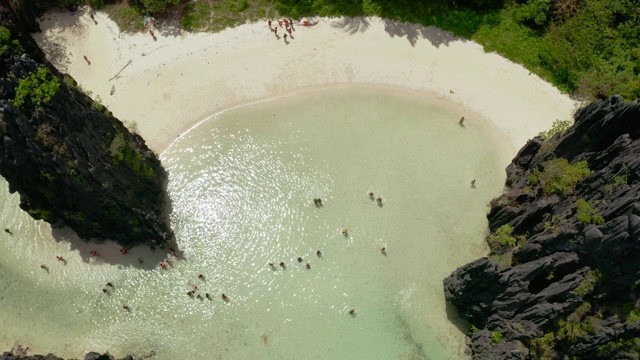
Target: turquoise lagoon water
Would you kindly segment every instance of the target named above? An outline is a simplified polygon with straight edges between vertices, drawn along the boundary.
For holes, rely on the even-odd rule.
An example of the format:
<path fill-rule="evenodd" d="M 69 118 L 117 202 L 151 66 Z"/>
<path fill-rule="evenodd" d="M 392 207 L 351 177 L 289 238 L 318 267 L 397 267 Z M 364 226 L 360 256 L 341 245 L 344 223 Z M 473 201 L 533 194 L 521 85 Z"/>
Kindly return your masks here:
<path fill-rule="evenodd" d="M 79 357 L 88 351 L 107 351 L 118 356 L 130 354 L 158 359 L 412 359 L 464 359 L 464 335 L 449 318 L 441 281 L 457 267 L 485 254 L 486 204 L 501 192 L 505 166 L 512 155 L 503 152 L 498 133 L 481 118 L 428 95 L 397 90 L 350 87 L 311 91 L 244 106 L 216 115 L 180 137 L 161 157 L 170 177 L 171 221 L 183 256 L 163 271 L 158 266 L 164 255 L 137 248 L 124 257 L 111 245 L 87 245 L 76 240 L 70 231 L 52 231 L 48 225 L 31 219 L 18 208 L 18 196 L 8 194 L 6 182 L 2 181 L 0 221 L 15 234 L 0 234 L 0 345 L 7 349 L 18 343 L 40 352 Z M 195 283 L 200 294 L 211 293 L 212 300 L 187 297 Z M 107 296 L 101 290 L 108 280 L 116 286 Z M 383 198 L 382 207 L 368 197 L 370 191 Z M 456 122 L 464 114 L 468 127 L 460 128 Z M 324 206 L 316 207 L 311 199 L 322 197 Z M 65 256 L 67 265 L 55 261 L 56 254 Z M 90 257 L 89 250 L 98 249 L 101 257 Z M 134 259 L 142 255 L 146 262 L 140 266 Z M 469 186 L 470 179 L 478 179 L 475 190 Z M 39 264 L 48 264 L 49 272 L 40 269 Z M 221 301 L 223 291 L 230 301 Z M 340 234 L 346 226 L 349 236 Z M 124 312 L 123 303 L 132 309 Z"/>

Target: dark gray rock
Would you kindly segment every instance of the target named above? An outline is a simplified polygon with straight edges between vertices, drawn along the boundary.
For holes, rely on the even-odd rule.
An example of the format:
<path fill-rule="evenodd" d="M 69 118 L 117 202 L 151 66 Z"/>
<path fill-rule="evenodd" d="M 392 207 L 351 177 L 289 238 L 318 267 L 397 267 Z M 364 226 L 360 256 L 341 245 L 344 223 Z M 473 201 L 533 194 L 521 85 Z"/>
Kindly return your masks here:
<path fill-rule="evenodd" d="M 550 358 L 611 359 L 637 359 L 640 352 L 640 322 L 630 323 L 627 319 L 632 311 L 640 315 L 640 260 L 640 105 L 636 102 L 626 103 L 618 96 L 603 102 L 595 102 L 579 110 L 575 116 L 575 124 L 563 135 L 557 134 L 543 145 L 542 138 L 535 138 L 525 145 L 507 168 L 507 193 L 494 201 L 487 217 L 492 232 L 504 225 L 512 226 L 514 236 L 528 235 L 528 241 L 518 248 L 502 247 L 492 249 L 495 256 L 511 257 L 510 266 L 500 270 L 495 262 L 486 258 L 477 260 L 458 269 L 444 280 L 445 298 L 457 308 L 460 317 L 470 322 L 477 331 L 469 333 L 469 345 L 475 359 L 532 359 L 541 356 L 540 350 L 532 347 L 532 340 L 553 332 Z M 525 179 L 545 161 L 554 157 L 564 157 L 571 163 L 587 161 L 592 172 L 577 185 L 574 191 L 565 196 L 546 196 L 539 185 L 529 186 Z M 594 213 L 604 217 L 605 224 L 580 223 L 575 205 L 579 198 L 589 201 Z M 499 342 L 493 341 L 491 335 L 498 331 L 502 336 Z"/>
<path fill-rule="evenodd" d="M 167 174 L 156 156 L 146 145 L 141 137 L 132 133 L 106 109 L 81 92 L 70 78 L 64 81 L 61 74 L 49 63 L 45 61 L 32 38 L 28 37 L 26 26 L 20 19 L 32 16 L 33 7 L 21 6 L 18 14 L 14 13 L 7 0 L 0 2 L 0 22 L 9 28 L 13 37 L 20 39 L 27 54 L 19 54 L 6 50 L 0 59 L 0 174 L 9 182 L 9 191 L 20 193 L 20 207 L 36 219 L 42 219 L 56 228 L 69 226 L 83 239 L 111 239 L 127 248 L 154 240 L 158 243 L 167 242 L 173 238 L 166 219 L 169 207 L 166 191 Z M 31 102 L 36 96 L 36 90 L 27 91 L 25 105 L 15 105 L 18 85 L 39 69 L 46 69 L 48 80 L 56 79 L 61 84 L 50 101 L 37 104 Z"/>

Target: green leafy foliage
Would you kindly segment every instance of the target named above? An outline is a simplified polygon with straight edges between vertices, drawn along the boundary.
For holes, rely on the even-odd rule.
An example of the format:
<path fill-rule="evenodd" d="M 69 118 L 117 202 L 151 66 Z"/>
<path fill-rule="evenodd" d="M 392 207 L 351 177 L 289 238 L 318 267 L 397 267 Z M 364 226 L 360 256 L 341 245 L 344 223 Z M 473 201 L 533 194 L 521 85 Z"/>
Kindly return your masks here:
<path fill-rule="evenodd" d="M 147 164 L 143 155 L 132 148 L 126 141 L 123 133 L 119 132 L 118 131 L 112 140 L 109 147 L 109 151 L 112 156 L 113 163 L 117 164 L 123 161 L 131 166 L 136 173 L 141 176 L 149 177 L 153 175 L 153 169 L 149 166 Z"/>
<path fill-rule="evenodd" d="M 587 302 L 583 302 L 566 320 L 560 320 L 558 324 L 559 328 L 557 332 L 557 337 L 561 339 L 567 339 L 572 342 L 576 342 L 579 338 L 583 338 L 590 334 L 594 334 L 596 330 L 595 326 L 598 319 L 594 316 L 586 316 L 591 310 L 591 304 Z"/>
<path fill-rule="evenodd" d="M 544 336 L 531 339 L 529 344 L 532 352 L 536 354 L 536 358 L 540 360 L 551 360 L 556 358 L 555 343 L 555 334 L 552 332 L 547 332 Z"/>
<path fill-rule="evenodd" d="M 491 342 L 495 344 L 499 343 L 501 340 L 503 336 L 503 335 L 501 332 L 497 331 L 493 331 L 491 334 Z"/>
<path fill-rule="evenodd" d="M 619 358 L 627 358 L 631 359 L 636 358 L 640 352 L 640 337 L 625 339 L 619 339 L 610 341 L 598 347 L 597 351 L 600 356 L 613 355 Z"/>
<path fill-rule="evenodd" d="M 495 233 L 490 235 L 487 239 L 488 243 L 495 248 L 497 245 L 504 246 L 509 246 L 514 247 L 523 245 L 526 241 L 526 236 L 513 236 L 514 229 L 510 225 L 506 224 L 498 228 Z"/>
<path fill-rule="evenodd" d="M 584 224 L 592 224 L 601 225 L 605 223 L 604 218 L 600 215 L 594 213 L 598 210 L 593 207 L 591 203 L 583 199 L 578 199 L 576 203 L 577 216 L 580 222 Z"/>
<path fill-rule="evenodd" d="M 60 83 L 57 77 L 49 75 L 48 70 L 44 67 L 40 67 L 34 72 L 30 73 L 27 77 L 20 79 L 15 91 L 16 92 L 15 97 L 13 100 L 14 105 L 24 110 L 29 109 L 33 110 L 50 101 L 60 87 Z"/>
<path fill-rule="evenodd" d="M 21 45 L 17 39 L 13 39 L 12 40 L 10 30 L 3 26 L 0 26 L 0 56 L 4 56 L 12 54 L 22 54 L 24 51 Z"/>
<path fill-rule="evenodd" d="M 581 295 L 585 295 L 593 291 L 594 288 L 598 281 L 601 281 L 603 278 L 602 272 L 597 269 L 588 271 L 578 285 L 573 291 L 576 294 Z"/>
<path fill-rule="evenodd" d="M 558 158 L 546 161 L 541 164 L 543 171 L 537 168 L 527 177 L 527 185 L 534 185 L 541 184 L 546 195 L 550 195 L 554 194 L 566 196 L 572 192 L 581 180 L 591 173 L 587 162 L 583 161 L 570 165 L 566 159 L 562 158 Z"/>
<path fill-rule="evenodd" d="M 623 173 L 614 177 L 614 181 L 612 183 L 605 185 L 604 189 L 608 192 L 611 192 L 615 190 L 628 184 L 628 180 L 631 172 L 631 170 L 627 168 Z"/>
<path fill-rule="evenodd" d="M 572 123 L 569 121 L 556 119 L 553 123 L 551 129 L 544 131 L 541 132 L 537 135 L 539 136 L 546 140 L 550 138 L 557 133 L 564 134 L 564 133 L 567 129 L 571 127 Z"/>
<path fill-rule="evenodd" d="M 165 11 L 169 7 L 177 5 L 181 0 L 132 0 L 131 3 L 135 6 L 140 8 L 144 12 L 156 13 Z"/>

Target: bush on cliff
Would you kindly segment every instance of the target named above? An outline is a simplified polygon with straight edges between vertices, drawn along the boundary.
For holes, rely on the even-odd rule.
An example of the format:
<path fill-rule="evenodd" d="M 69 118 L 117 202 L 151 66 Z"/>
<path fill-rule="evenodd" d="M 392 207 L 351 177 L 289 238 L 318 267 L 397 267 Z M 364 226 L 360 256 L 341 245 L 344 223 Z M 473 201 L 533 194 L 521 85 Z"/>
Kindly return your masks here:
<path fill-rule="evenodd" d="M 5 56 L 8 54 L 22 54 L 24 51 L 21 45 L 17 39 L 13 39 L 12 40 L 10 30 L 3 26 L 0 26 L 0 57 Z"/>
<path fill-rule="evenodd" d="M 540 184 L 546 195 L 557 195 L 566 196 L 572 192 L 580 181 L 590 174 L 591 172 L 586 161 L 581 161 L 571 165 L 565 158 L 558 158 L 546 161 L 541 164 L 542 172 L 538 166 L 527 178 L 527 184 L 533 186 Z"/>
<path fill-rule="evenodd" d="M 593 208 L 592 203 L 587 201 L 584 199 L 578 199 L 576 203 L 576 207 L 577 215 L 579 221 L 584 224 L 590 224 L 601 225 L 605 223 L 604 218 L 598 214 L 593 214 L 598 210 L 595 208 Z"/>
<path fill-rule="evenodd" d="M 17 87 L 15 96 L 12 103 L 17 107 L 23 110 L 32 110 L 36 109 L 42 105 L 49 102 L 59 89 L 60 83 L 57 77 L 51 76 L 45 67 L 40 67 L 34 72 L 30 73 L 27 77 L 20 79 Z"/>

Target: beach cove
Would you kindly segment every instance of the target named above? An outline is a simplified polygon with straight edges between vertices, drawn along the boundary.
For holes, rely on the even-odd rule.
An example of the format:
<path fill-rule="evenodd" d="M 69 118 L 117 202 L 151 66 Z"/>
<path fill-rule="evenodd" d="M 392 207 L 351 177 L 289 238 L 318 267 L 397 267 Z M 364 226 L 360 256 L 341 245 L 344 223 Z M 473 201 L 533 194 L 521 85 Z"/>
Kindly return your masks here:
<path fill-rule="evenodd" d="M 277 119 L 300 119 L 300 113 L 282 114 L 273 121 L 263 123 L 268 129 L 255 130 L 261 123 L 251 125 L 243 124 L 242 118 L 255 119 L 257 114 L 248 115 L 242 111 L 250 111 L 250 106 L 240 106 L 258 101 L 254 107 L 275 103 L 284 109 L 297 109 L 295 102 L 299 101 L 303 109 L 309 107 L 307 100 L 296 100 L 296 96 L 312 95 L 327 104 L 335 104 L 342 99 L 347 102 L 351 92 L 357 97 L 363 97 L 362 87 L 383 87 L 381 91 L 364 97 L 374 99 L 381 94 L 387 97 L 400 97 L 392 101 L 397 104 L 403 101 L 421 103 L 421 96 L 427 105 L 447 110 L 433 110 L 434 115 L 425 115 L 423 119 L 443 137 L 444 143 L 438 145 L 446 156 L 447 140 L 456 135 L 481 136 L 492 144 L 488 157 L 495 157 L 496 164 L 489 168 L 481 167 L 470 173 L 468 168 L 458 174 L 453 168 L 450 183 L 454 190 L 443 191 L 445 195 L 472 191 L 468 182 L 478 174 L 479 184 L 484 184 L 472 195 L 478 195 L 473 206 L 465 204 L 475 209 L 471 216 L 476 226 L 462 237 L 469 238 L 478 237 L 456 247 L 467 251 L 441 256 L 449 262 L 450 269 L 440 269 L 432 274 L 438 285 L 433 287 L 407 286 L 389 290 L 403 301 L 421 294 L 433 292 L 436 299 L 442 293 L 440 279 L 457 266 L 484 253 L 483 239 L 484 209 L 489 199 L 499 195 L 504 174 L 500 171 L 526 139 L 532 137 L 539 131 L 547 129 L 556 118 L 568 119 L 573 109 L 573 102 L 520 67 L 491 54 L 484 54 L 477 45 L 440 34 L 434 29 L 425 29 L 423 33 L 441 36 L 437 47 L 426 39 L 417 39 L 413 46 L 407 38 L 390 36 L 385 30 L 386 23 L 379 19 L 350 20 L 320 19 L 319 24 L 311 28 L 297 28 L 294 39 L 288 45 L 276 40 L 265 24 L 254 24 L 228 30 L 219 34 L 200 34 L 166 38 L 161 30 L 155 43 L 149 35 L 119 36 L 110 22 L 97 14 L 98 25 L 92 24 L 85 12 L 72 15 L 65 13 L 47 15 L 42 28 L 47 28 L 47 21 L 60 25 L 71 19 L 62 32 L 61 27 L 44 33 L 44 38 L 39 40 L 43 48 L 55 48 L 59 50 L 57 60 L 62 71 L 66 70 L 78 81 L 79 85 L 112 110 L 115 116 L 132 125 L 135 120 L 139 132 L 156 152 L 162 152 L 178 136 L 183 134 L 181 139 L 163 155 L 162 159 L 170 174 L 170 182 L 181 181 L 182 186 L 170 185 L 170 192 L 175 203 L 186 202 L 193 205 L 194 194 L 180 193 L 180 189 L 196 189 L 188 184 L 198 184 L 205 189 L 203 179 L 210 180 L 208 191 L 215 191 L 215 174 L 224 174 L 225 163 L 241 169 L 247 164 L 232 164 L 245 154 L 254 152 L 268 154 L 264 144 L 271 146 L 279 136 L 286 135 L 281 141 L 286 143 L 286 137 L 303 131 L 302 129 L 288 128 L 279 123 Z M 296 219 L 297 211 L 329 211 L 334 202 L 337 212 L 330 226 L 326 223 L 309 227 L 311 232 L 329 226 L 323 234 L 332 240 L 311 244 L 306 243 L 295 251 L 313 259 L 314 271 L 320 259 L 313 258 L 314 249 L 320 245 L 327 247 L 340 237 L 339 229 L 347 224 L 339 224 L 353 206 L 367 206 L 367 210 L 357 208 L 355 213 L 373 210 L 394 212 L 394 197 L 397 201 L 417 190 L 410 187 L 415 178 L 409 176 L 402 185 L 409 190 L 402 195 L 392 196 L 391 187 L 380 186 L 394 179 L 376 178 L 375 172 L 367 177 L 369 182 L 357 179 L 356 184 L 361 185 L 362 189 L 354 189 L 354 184 L 337 186 L 336 189 L 352 191 L 352 194 L 340 193 L 333 188 L 335 181 L 343 176 L 348 179 L 355 178 L 355 175 L 342 171 L 336 174 L 317 164 L 310 167 L 301 166 L 298 176 L 313 174 L 321 186 L 309 189 L 308 183 L 292 193 L 289 200 L 304 206 L 304 210 L 280 209 L 290 218 Z M 250 281 L 231 282 L 224 285 L 236 294 L 223 316 L 228 319 L 243 319 L 232 326 L 233 342 L 218 336 L 214 343 L 236 343 L 237 338 L 262 339 L 263 345 L 273 344 L 272 353 L 281 355 L 282 348 L 276 346 L 276 342 L 269 343 L 270 339 L 282 339 L 281 335 L 272 337 L 262 328 L 253 329 L 249 324 L 259 315 L 251 313 L 259 310 L 261 306 L 249 307 L 247 300 L 255 300 Z M 181 152 L 191 152 L 198 148 L 203 148 L 194 137 L 199 132 L 203 132 L 210 138 L 217 139 L 214 133 L 219 132 L 220 143 L 237 150 L 221 152 L 223 160 L 218 160 L 220 165 L 210 165 L 203 173 L 211 176 L 187 180 L 174 178 L 186 171 L 188 161 L 179 162 Z M 239 258 L 256 256 L 265 253 L 263 248 L 248 252 L 247 248 L 230 250 L 224 246 L 201 248 L 209 243 L 195 241 L 201 234 L 188 234 L 188 232 L 203 228 L 186 226 L 172 218 L 172 222 L 177 231 L 179 245 L 185 252 L 185 265 L 191 262 L 207 264 L 210 259 L 234 259 L 225 249 L 235 254 L 243 250 L 247 251 Z M 194 271 L 193 263 L 186 266 L 177 265 L 175 270 L 182 276 L 155 274 L 158 270 L 150 270 L 142 274 L 129 266 L 125 271 L 125 293 L 142 286 L 141 279 L 146 279 L 150 289 L 166 286 L 163 282 L 168 276 L 176 278 L 168 284 L 186 287 L 188 279 L 194 275 L 186 272 Z M 336 309 L 311 316 L 316 322 L 355 320 L 365 338 L 368 329 L 376 328 L 371 323 L 365 326 L 367 308 L 380 309 L 372 304 L 352 305 L 358 308 L 358 315 L 352 320 L 346 315 L 351 301 L 340 301 Z M 348 239 L 348 244 L 355 247 L 359 258 L 380 259 L 379 247 L 388 243 L 394 235 L 369 233 L 365 236 L 376 240 L 365 246 L 355 240 L 364 235 L 365 224 L 361 224 L 362 229 L 350 228 L 353 237 Z M 120 272 L 112 264 L 86 264 L 76 249 L 67 249 L 66 258 L 70 259 L 69 269 L 76 267 L 78 271 L 100 271 L 100 282 Z M 289 276 L 295 284 L 301 275 L 291 251 L 292 243 L 283 243 L 279 253 L 268 258 L 286 258 L 287 263 L 294 262 L 287 272 L 275 272 L 281 276 Z M 325 125 L 337 131 L 329 134 L 335 142 L 340 135 L 347 137 L 339 144 L 349 143 L 357 128 L 334 129 L 341 123 L 322 124 L 321 109 L 314 109 L 307 120 L 314 119 L 319 126 Z M 298 152 L 287 146 L 283 149 L 275 147 L 271 148 L 277 154 L 290 154 L 292 164 L 319 155 L 307 148 L 297 146 Z M 250 262 L 252 271 L 247 270 L 246 279 L 272 274 L 264 259 L 257 258 Z M 192 318 L 182 313 L 172 315 L 171 310 L 166 313 L 187 325 L 199 317 L 215 316 L 207 311 L 191 309 L 187 312 Z M 460 353 L 464 346 L 463 335 L 450 324 L 451 329 L 443 331 L 460 345 L 447 349 L 448 354 Z M 142 352 L 157 348 L 160 342 L 165 341 L 162 336 L 158 339 L 148 340 L 157 344 L 131 342 L 126 348 Z M 367 196 L 367 190 L 382 191 L 386 205 L 378 209 Z M 121 313 L 112 326 L 126 328 L 144 319 L 144 315 L 135 315 L 136 320 L 124 320 Z M 315 210 L 309 199 L 316 195 L 326 197 L 328 202 L 325 208 Z M 179 335 L 166 333 L 166 337 L 179 344 L 190 341 L 189 332 Z M 267 178 L 269 184 L 291 184 L 287 189 L 295 188 L 295 182 L 290 183 L 286 176 L 276 177 Z M 233 108 L 238 109 L 220 114 L 189 132 L 185 131 L 209 115 Z M 313 347 L 303 355 L 313 358 L 328 358 L 328 354 Z M 442 301 L 434 307 L 439 310 L 429 314 L 446 320 L 445 305 Z M 420 112 L 398 115 L 399 120 L 420 121 Z M 83 347 L 99 346 L 98 335 L 82 344 L 80 351 L 88 350 Z M 293 302 L 285 306 L 298 308 L 314 297 L 303 296 L 300 304 Z M 95 285 L 83 285 L 88 297 L 94 298 Z M 467 128 L 462 129 L 457 126 L 459 115 L 467 118 Z M 221 218 L 205 217 L 206 224 L 225 223 Z M 399 319 L 414 316 L 417 312 L 427 314 L 426 310 L 413 309 Z M 176 215 L 184 216 L 188 206 L 176 206 Z M 269 141 L 255 141 L 263 133 L 276 138 Z M 224 282 L 212 274 L 206 281 L 210 284 Z M 382 282 L 389 284 L 396 281 L 398 274 L 390 271 L 391 278 Z M 103 316 L 109 317 L 108 309 L 94 306 L 93 311 L 104 312 Z M 299 285 L 313 292 L 313 282 L 304 282 Z M 110 78 L 123 67 L 132 60 L 117 78 L 109 82 Z M 440 335 L 434 343 L 448 343 L 447 336 Z M 236 199 L 226 204 L 231 207 L 246 203 Z M 339 203 L 350 196 L 355 196 L 346 204 L 360 204 L 347 206 Z M 406 104 L 402 106 L 395 105 L 395 114 L 400 114 L 402 108 L 408 108 Z M 347 152 L 353 150 L 349 146 L 342 149 L 333 145 L 335 151 L 342 150 Z M 246 354 L 241 352 L 225 358 L 241 358 Z M 342 110 L 349 108 L 348 103 L 333 106 Z M 347 266 L 343 271 L 354 270 L 348 266 L 364 266 L 357 262 Z M 390 130 L 388 122 L 377 126 L 371 126 Z M 234 232 L 228 230 L 217 235 L 217 239 L 224 239 L 224 234 Z M 403 256 L 411 256 L 412 247 L 399 247 L 409 252 Z M 272 161 L 286 165 L 280 158 L 271 156 Z M 415 213 L 415 211 L 398 212 L 400 217 Z M 465 155 L 481 153 L 471 147 Z M 282 126 L 281 132 L 269 133 L 276 126 Z M 395 140 L 400 142 L 411 137 L 405 134 Z M 420 158 L 422 148 L 416 148 L 415 158 Z M 300 343 L 305 339 L 301 332 L 296 332 Z M 102 339 L 106 350 L 112 349 L 107 344 L 111 341 Z M 394 307 L 399 305 L 391 301 L 382 305 Z M 84 54 L 92 61 L 88 66 L 83 59 Z M 237 189 L 248 189 L 247 185 L 237 184 Z M 216 121 L 221 126 L 225 124 L 227 131 L 216 127 Z M 371 117 L 378 113 L 382 114 L 384 109 L 371 112 Z M 132 334 L 135 328 L 130 328 L 122 334 Z M 208 209 L 219 209 L 215 201 Z M 375 109 L 374 104 L 383 102 L 379 99 L 368 106 Z M 166 50 L 171 50 L 162 56 L 153 56 Z M 388 256 L 386 260 L 397 261 L 401 259 Z M 431 206 L 438 208 L 443 207 L 435 201 Z M 165 358 L 166 352 L 157 354 L 158 358 Z M 215 143 L 208 143 L 204 146 L 216 148 Z M 414 303 L 409 300 L 401 310 Z M 469 201 L 463 196 L 457 203 Z M 276 237 L 277 231 L 265 231 Z M 404 354 L 402 349 L 390 355 Z M 386 325 L 389 321 L 379 321 L 379 325 Z M 392 243 L 390 249 L 398 249 L 397 245 Z M 114 95 L 109 94 L 113 85 L 115 89 Z M 328 332 L 331 327 L 318 327 Z M 358 118 L 362 110 L 357 114 L 353 114 L 353 118 Z M 129 293 L 130 298 L 136 298 L 135 293 Z M 386 153 L 382 152 L 377 158 L 383 158 Z M 328 94 L 339 95 L 336 100 Z M 292 96 L 281 96 L 292 93 L 300 93 Z M 488 161 L 482 161 L 477 164 L 485 165 Z M 216 253 L 203 252 L 204 248 Z M 337 260 L 326 257 L 327 262 Z M 410 354 L 421 356 L 419 351 Z M 193 221 L 198 221 L 199 217 L 193 216 Z M 375 290 L 377 286 L 364 287 Z M 277 100 L 268 100 L 275 97 L 282 97 Z M 417 332 L 429 332 L 428 328 Z M 46 238 L 47 228 L 42 231 Z M 256 336 L 247 336 L 247 331 Z M 64 247 L 64 243 L 53 244 Z M 39 278 L 44 274 L 33 274 Z M 98 283 L 95 278 L 90 280 L 94 283 Z M 75 266 L 73 260 L 80 260 Z M 415 328 L 415 322 L 408 325 Z M 349 85 L 355 87 L 350 92 Z M 250 132 L 246 136 L 241 131 Z M 410 200 L 406 199 L 400 203 L 406 203 Z M 458 131 L 451 134 L 445 131 Z M 387 113 L 386 118 L 394 116 Z M 228 182 L 222 181 L 221 187 Z M 348 211 L 341 215 L 339 211 Z M 234 276 L 237 280 L 243 276 Z M 43 347 L 41 351 L 50 351 Z M 359 125 L 366 127 L 366 122 Z M 142 298 L 145 291 L 140 291 Z M 412 144 L 417 140 L 406 142 Z M 329 93 L 323 96 L 322 91 Z M 381 132 L 383 136 L 389 132 Z M 178 266 L 182 266 L 182 274 Z M 429 113 L 423 109 L 422 113 Z M 63 249 L 56 249 L 56 253 Z"/>

